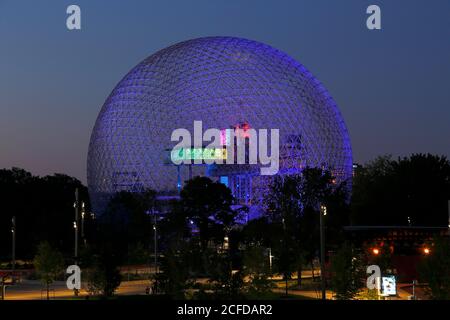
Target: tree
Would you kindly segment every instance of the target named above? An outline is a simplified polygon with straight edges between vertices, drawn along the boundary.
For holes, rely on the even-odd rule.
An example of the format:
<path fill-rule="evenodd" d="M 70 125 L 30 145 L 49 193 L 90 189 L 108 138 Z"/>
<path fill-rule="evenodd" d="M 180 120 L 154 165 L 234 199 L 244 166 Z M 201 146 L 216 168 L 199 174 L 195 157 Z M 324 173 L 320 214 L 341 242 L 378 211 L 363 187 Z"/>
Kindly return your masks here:
<path fill-rule="evenodd" d="M 280 243 L 278 247 L 275 247 L 275 260 L 278 272 L 281 273 L 285 282 L 285 291 L 286 297 L 288 294 L 288 282 L 291 278 L 294 271 L 298 270 L 299 266 L 303 261 L 299 261 L 299 251 L 296 247 L 294 242 L 291 237 L 285 236 Z M 301 272 L 299 276 L 301 277 Z"/>
<path fill-rule="evenodd" d="M 123 191 L 115 194 L 109 202 L 105 211 L 97 221 L 97 233 L 95 245 L 99 247 L 98 251 L 107 250 L 115 252 L 120 263 L 123 263 L 130 260 L 132 254 L 135 248 L 143 246 L 149 248 L 152 237 L 152 216 L 146 213 L 154 207 L 154 192 L 150 190 L 140 193 L 135 193 Z"/>
<path fill-rule="evenodd" d="M 378 265 L 383 272 L 390 273 L 394 273 L 393 269 L 392 258 L 393 247 L 384 242 L 381 246 L 376 242 L 372 243 L 368 243 L 363 245 L 363 249 L 366 254 L 366 260 L 369 265 Z M 377 254 L 374 254 L 373 251 L 375 249 L 379 250 Z"/>
<path fill-rule="evenodd" d="M 36 270 L 42 281 L 45 284 L 47 293 L 47 300 L 49 300 L 49 292 L 51 283 L 56 279 L 59 274 L 61 274 L 64 268 L 64 259 L 61 253 L 56 249 L 51 247 L 48 242 L 43 242 L 39 244 L 37 252 L 33 262 Z"/>
<path fill-rule="evenodd" d="M 450 241 L 448 238 L 438 237 L 434 239 L 434 245 L 428 257 L 427 255 L 419 266 L 419 274 L 422 281 L 428 283 L 429 290 L 429 294 L 433 299 L 440 300 L 450 300 Z"/>
<path fill-rule="evenodd" d="M 185 212 L 179 202 L 173 202 L 170 207 L 172 207 L 170 211 L 166 213 L 159 223 L 159 232 L 161 239 L 160 244 L 168 248 L 171 247 L 175 248 L 179 246 L 184 246 L 185 241 L 189 240 L 192 234 L 192 225 L 189 220 Z"/>
<path fill-rule="evenodd" d="M 243 272 L 245 277 L 248 277 L 249 283 L 247 291 L 252 296 L 263 296 L 269 292 L 270 292 L 272 287 L 271 282 L 269 279 L 270 274 L 269 255 L 267 248 L 259 246 L 252 246 L 246 248 L 243 254 Z"/>
<path fill-rule="evenodd" d="M 95 255 L 93 259 L 93 263 L 88 269 L 87 273 L 88 293 L 95 295 L 100 295 L 104 297 L 111 297 L 119 286 L 121 282 L 121 275 L 117 263 L 117 257 L 111 252 L 104 251 L 100 253 Z"/>
<path fill-rule="evenodd" d="M 337 240 L 342 234 L 342 226 L 347 221 L 348 203 L 348 189 L 345 184 L 335 185 L 334 178 L 329 171 L 318 168 L 305 168 L 300 175 L 276 176 L 269 189 L 269 193 L 266 198 L 266 211 L 272 222 L 280 224 L 284 234 L 280 240 L 283 245 L 277 247 L 280 249 L 278 261 L 286 268 L 291 266 L 292 262 L 297 264 L 298 286 L 301 286 L 303 265 L 308 262 L 312 263 L 319 250 L 319 214 L 320 206 L 324 204 L 328 207 L 327 221 L 331 216 L 327 230 L 331 240 Z M 294 258 L 290 256 L 292 249 L 296 262 L 290 261 Z M 286 269 L 286 276 L 290 271 Z"/>
<path fill-rule="evenodd" d="M 365 271 L 362 256 L 358 255 L 352 247 L 347 242 L 336 252 L 331 261 L 331 287 L 335 294 L 338 300 L 348 300 L 354 298 L 359 291 L 363 288 L 364 284 Z"/>
<path fill-rule="evenodd" d="M 213 283 L 214 294 L 215 298 L 222 299 L 241 299 L 243 296 L 243 274 L 241 270 L 233 271 L 229 252 L 218 252 L 215 250 L 209 250 L 208 258 L 210 283 Z"/>
<path fill-rule="evenodd" d="M 207 248 L 209 241 L 214 240 L 215 242 L 222 243 L 224 238 L 235 224 L 237 216 L 237 212 L 231 209 L 233 198 L 231 191 L 223 184 L 219 182 L 215 182 L 206 177 L 196 177 L 187 182 L 181 192 L 181 200 L 183 209 L 186 217 L 192 221 L 198 227 L 199 231 L 200 244 L 203 251 Z"/>
<path fill-rule="evenodd" d="M 286 282 L 286 295 L 288 288 L 287 284 L 296 266 L 298 270 L 302 270 L 304 252 L 303 248 L 300 244 L 302 216 L 302 211 L 300 197 L 300 186 L 302 177 L 299 175 L 288 175 L 290 176 L 275 177 L 269 189 L 269 193 L 265 199 L 266 212 L 275 228 L 281 231 L 281 236 L 278 243 L 274 243 L 273 247 L 277 257 L 277 263 L 278 271 L 283 274 L 283 277 Z M 299 278 L 301 279 L 301 271 L 298 271 Z"/>
<path fill-rule="evenodd" d="M 369 225 L 395 225 L 436 226 L 447 226 L 448 222 L 447 207 L 447 202 L 450 197 L 450 162 L 447 158 L 428 154 L 414 154 L 409 157 L 401 158 L 394 160 L 389 156 L 379 157 L 365 166 L 357 170 L 353 183 L 352 210 L 352 224 Z"/>
<path fill-rule="evenodd" d="M 195 252 L 197 248 L 190 242 L 186 242 L 182 243 L 174 243 L 165 250 L 161 260 L 161 273 L 155 275 L 155 283 L 157 283 L 159 292 L 164 293 L 175 299 L 185 299 L 185 290 L 191 286 L 192 286 L 195 281 L 194 269 L 197 269 L 192 259 L 197 256 Z"/>

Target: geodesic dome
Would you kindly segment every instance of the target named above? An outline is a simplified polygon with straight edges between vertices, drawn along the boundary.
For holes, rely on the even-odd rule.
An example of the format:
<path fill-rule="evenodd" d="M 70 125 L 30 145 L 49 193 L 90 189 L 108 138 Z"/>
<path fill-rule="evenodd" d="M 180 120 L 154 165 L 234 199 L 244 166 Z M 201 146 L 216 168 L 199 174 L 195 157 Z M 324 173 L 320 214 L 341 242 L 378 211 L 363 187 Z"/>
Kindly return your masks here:
<path fill-rule="evenodd" d="M 302 65 L 284 53 L 263 43 L 232 37 L 208 37 L 181 42 L 153 54 L 133 68 L 117 85 L 105 102 L 96 121 L 90 141 L 87 167 L 88 185 L 94 210 L 101 211 L 104 201 L 109 195 L 122 190 L 137 191 L 149 188 L 162 192 L 177 191 L 177 167 L 165 164 L 165 150 L 171 149 L 176 143 L 170 141 L 172 130 L 179 128 L 193 129 L 193 120 L 203 120 L 203 128 L 226 128 L 244 122 L 250 124 L 252 128 L 280 129 L 280 175 L 298 171 L 306 166 L 327 168 L 332 171 L 340 182 L 352 177 L 352 154 L 349 136 L 344 122 L 336 104 L 321 83 Z M 205 166 L 194 167 L 195 174 L 205 173 Z M 188 176 L 187 170 L 181 170 L 182 180 L 186 180 Z"/>

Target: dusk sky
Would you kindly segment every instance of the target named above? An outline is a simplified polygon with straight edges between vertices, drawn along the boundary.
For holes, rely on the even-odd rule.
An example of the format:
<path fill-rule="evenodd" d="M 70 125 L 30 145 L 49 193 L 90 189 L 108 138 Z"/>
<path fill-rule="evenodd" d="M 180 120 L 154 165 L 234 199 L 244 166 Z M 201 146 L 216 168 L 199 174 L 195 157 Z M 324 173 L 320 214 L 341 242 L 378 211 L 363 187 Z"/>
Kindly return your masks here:
<path fill-rule="evenodd" d="M 338 104 L 350 133 L 355 162 L 364 163 L 379 155 L 390 154 L 398 156 L 429 152 L 450 157 L 450 0 L 398 0 L 394 1 L 364 0 L 257 1 L 243 0 L 118 1 L 108 0 L 50 0 L 44 1 L 0 0 L 0 168 L 21 167 L 37 175 L 64 173 L 86 182 L 86 160 L 90 135 L 98 113 L 109 93 L 128 71 L 146 57 L 176 42 L 204 36 L 237 36 L 263 42 L 283 51 L 304 65 L 323 83 Z M 69 32 L 66 27 L 66 7 L 71 4 L 80 5 L 82 13 L 82 30 Z M 366 8 L 371 4 L 378 4 L 382 11 L 382 30 L 369 31 L 366 26 Z"/>

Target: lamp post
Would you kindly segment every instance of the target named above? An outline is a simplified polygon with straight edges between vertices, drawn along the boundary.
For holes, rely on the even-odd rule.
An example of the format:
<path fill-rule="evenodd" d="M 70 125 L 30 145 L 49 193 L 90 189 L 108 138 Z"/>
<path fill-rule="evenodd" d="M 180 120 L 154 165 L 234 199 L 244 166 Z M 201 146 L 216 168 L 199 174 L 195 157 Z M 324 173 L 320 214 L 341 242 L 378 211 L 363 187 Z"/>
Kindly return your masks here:
<path fill-rule="evenodd" d="M 78 248 L 78 242 L 77 244 L 78 240 L 77 229 L 78 229 L 76 221 L 74 221 L 73 224 L 74 234 L 74 238 L 75 246 L 74 250 L 75 256 L 74 254 L 75 259 L 75 263 L 77 262 Z"/>
<path fill-rule="evenodd" d="M 157 230 L 156 217 L 156 213 L 153 209 L 154 223 L 153 227 L 154 233 L 154 256 L 155 274 L 156 274 L 158 269 L 157 268 Z"/>
<path fill-rule="evenodd" d="M 269 268 L 271 276 L 272 276 L 272 267 L 274 255 L 273 257 L 272 253 L 271 248 L 269 248 Z"/>
<path fill-rule="evenodd" d="M 158 271 L 157 262 L 158 264 L 157 255 L 157 225 L 156 210 L 152 208 L 151 212 L 153 215 L 154 221 L 153 221 L 154 241 L 154 263 L 155 277 L 154 288 L 153 293 L 156 294 L 158 289 L 158 285 L 157 280 L 158 282 L 157 275 Z"/>
<path fill-rule="evenodd" d="M 12 270 L 14 274 L 15 269 L 16 259 L 15 255 L 16 247 L 16 218 L 17 217 L 13 216 L 11 221 L 12 223 L 11 231 L 12 235 Z"/>
<path fill-rule="evenodd" d="M 85 204 L 86 203 L 82 202 L 81 211 L 81 234 L 83 245 L 87 244 L 86 243 L 84 231 L 85 213 Z"/>
<path fill-rule="evenodd" d="M 320 211 L 319 215 L 320 217 L 319 221 L 320 227 L 320 259 L 321 281 L 321 286 L 322 300 L 326 300 L 326 292 L 325 271 L 325 242 L 324 227 L 324 223 L 323 218 L 327 213 L 327 209 L 325 205 L 321 205 L 320 207 Z"/>
<path fill-rule="evenodd" d="M 79 212 L 78 214 L 79 208 L 79 203 L 78 205 L 79 199 L 78 187 L 75 190 L 75 201 L 74 205 L 75 211 L 75 219 L 73 223 L 74 233 L 74 255 L 75 263 L 77 266 L 78 258 L 78 220 Z"/>

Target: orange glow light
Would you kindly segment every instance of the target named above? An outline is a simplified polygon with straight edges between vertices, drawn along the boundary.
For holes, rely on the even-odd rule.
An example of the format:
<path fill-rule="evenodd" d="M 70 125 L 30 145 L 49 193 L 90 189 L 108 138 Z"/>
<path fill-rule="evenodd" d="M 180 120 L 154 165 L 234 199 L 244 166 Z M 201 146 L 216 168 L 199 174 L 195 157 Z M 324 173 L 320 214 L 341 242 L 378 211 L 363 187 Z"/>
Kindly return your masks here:
<path fill-rule="evenodd" d="M 375 248 L 372 250 L 372 251 L 374 255 L 378 255 L 379 253 L 379 249 Z"/>
<path fill-rule="evenodd" d="M 423 250 L 424 254 L 428 255 L 430 253 L 430 249 L 428 248 L 424 248 Z"/>

